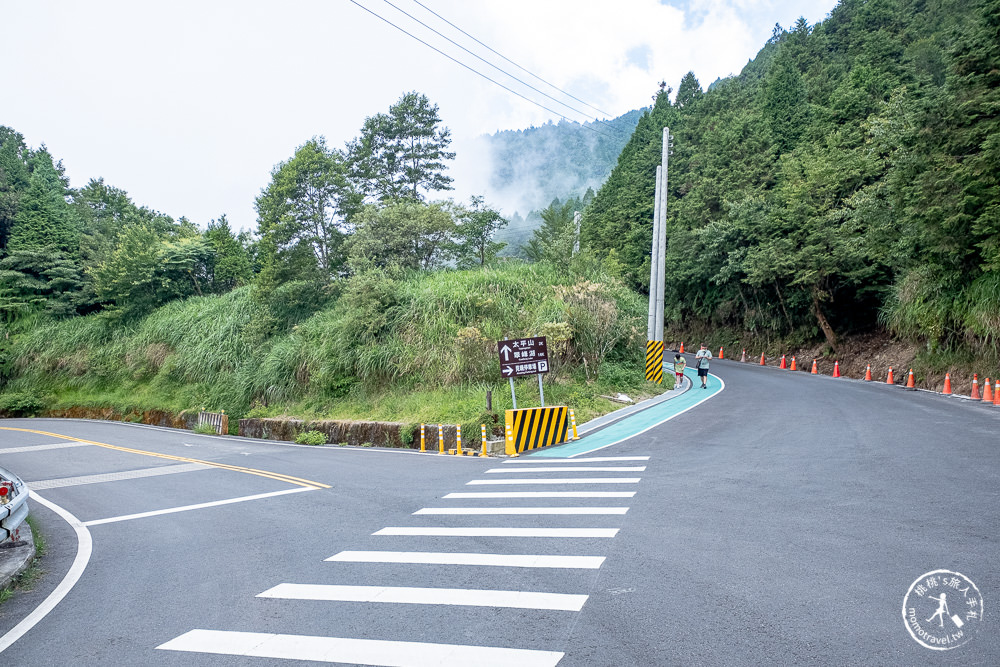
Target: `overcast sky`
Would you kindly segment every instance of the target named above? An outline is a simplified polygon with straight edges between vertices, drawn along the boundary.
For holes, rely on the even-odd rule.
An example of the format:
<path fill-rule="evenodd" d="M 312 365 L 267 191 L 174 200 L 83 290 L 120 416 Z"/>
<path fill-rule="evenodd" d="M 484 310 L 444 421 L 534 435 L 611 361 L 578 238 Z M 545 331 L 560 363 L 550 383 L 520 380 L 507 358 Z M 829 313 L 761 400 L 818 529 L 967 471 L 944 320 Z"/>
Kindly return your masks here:
<path fill-rule="evenodd" d="M 560 121 L 559 116 L 523 100 L 414 40 L 358 6 L 364 6 L 486 75 L 577 121 L 586 118 L 526 88 L 415 23 L 384 0 L 310 0 L 258 1 L 174 0 L 154 3 L 137 0 L 0 0 L 1 33 L 0 122 L 22 133 L 32 148 L 44 143 L 62 161 L 75 188 L 98 176 L 127 191 L 135 202 L 177 217 L 186 216 L 202 226 L 225 212 L 234 228 L 256 228 L 253 200 L 268 183 L 271 169 L 312 136 L 322 135 L 337 148 L 356 136 L 366 116 L 386 111 L 405 92 L 415 90 L 428 95 L 452 133 L 458 157 L 450 172 L 456 180 L 455 198 L 484 193 L 485 157 L 475 152 L 473 139 L 481 134 Z M 419 0 L 423 5 L 536 75 L 614 117 L 649 104 L 661 79 L 676 89 L 683 74 L 691 69 L 705 87 L 715 79 L 739 72 L 770 35 L 775 22 L 787 27 L 802 15 L 811 25 L 826 18 L 836 1 L 748 0 L 667 1 L 645 0 Z M 411 0 L 389 1 L 541 90 L 561 95 L 480 47 Z M 606 116 L 569 98 L 560 98 L 596 118 Z"/>

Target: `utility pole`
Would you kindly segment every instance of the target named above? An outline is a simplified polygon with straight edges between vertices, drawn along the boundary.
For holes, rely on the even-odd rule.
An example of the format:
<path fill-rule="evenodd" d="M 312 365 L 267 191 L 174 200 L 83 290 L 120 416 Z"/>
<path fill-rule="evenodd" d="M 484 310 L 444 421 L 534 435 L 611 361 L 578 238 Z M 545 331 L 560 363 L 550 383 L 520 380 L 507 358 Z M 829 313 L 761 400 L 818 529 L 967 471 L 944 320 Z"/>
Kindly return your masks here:
<path fill-rule="evenodd" d="M 657 305 L 658 293 L 657 284 L 659 273 L 658 264 L 660 255 L 658 246 L 659 242 L 661 175 L 662 167 L 658 165 L 656 171 L 654 202 L 654 214 L 651 253 L 651 268 L 649 288 L 649 298 L 647 340 L 652 342 L 659 339 L 655 336 L 657 317 Z"/>
<path fill-rule="evenodd" d="M 662 383 L 663 370 L 664 334 L 665 267 L 667 198 L 668 186 L 668 159 L 672 145 L 669 129 L 663 127 L 662 164 L 657 166 L 654 199 L 654 217 L 652 238 L 647 338 L 645 361 L 645 377 L 647 381 Z"/>
<path fill-rule="evenodd" d="M 658 240 L 657 245 L 659 254 L 657 284 L 656 322 L 653 340 L 664 341 L 664 315 L 665 281 L 666 220 L 667 214 L 668 174 L 668 158 L 671 152 L 672 143 L 669 128 L 665 127 L 663 131 L 662 145 L 661 184 L 660 190 Z"/>
<path fill-rule="evenodd" d="M 657 166 L 654 202 L 654 219 L 651 250 L 651 264 L 647 337 L 648 341 L 663 341 L 664 322 L 665 275 L 666 221 L 668 182 L 668 160 L 672 146 L 672 138 L 666 126 L 663 130 L 663 139 L 661 159 L 662 163 Z"/>

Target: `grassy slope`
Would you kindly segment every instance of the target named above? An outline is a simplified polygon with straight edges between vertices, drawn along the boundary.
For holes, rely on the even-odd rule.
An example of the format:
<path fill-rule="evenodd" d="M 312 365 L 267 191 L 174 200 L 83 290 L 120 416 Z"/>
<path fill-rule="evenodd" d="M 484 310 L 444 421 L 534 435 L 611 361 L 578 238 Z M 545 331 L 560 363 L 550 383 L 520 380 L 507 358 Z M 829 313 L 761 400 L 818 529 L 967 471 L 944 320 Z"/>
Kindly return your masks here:
<path fill-rule="evenodd" d="M 265 296 L 246 287 L 225 295 L 195 298 L 169 304 L 140 320 L 128 324 L 107 313 L 42 325 L 18 336 L 13 343 L 16 373 L 4 391 L 38 393 L 48 407 L 97 406 L 128 410 L 163 409 L 175 412 L 206 407 L 239 416 L 291 415 L 309 418 L 337 418 L 477 424 L 485 420 L 485 393 L 492 389 L 495 413 L 511 406 L 508 384 L 500 378 L 495 344 L 500 338 L 548 334 L 554 370 L 545 380 L 546 404 L 570 404 L 581 421 L 617 407 L 599 395 L 622 391 L 635 397 L 660 391 L 641 379 L 646 301 L 606 275 L 574 280 L 542 265 L 512 265 L 488 270 L 421 274 L 395 279 L 379 274 L 355 277 L 330 293 L 292 285 Z M 519 406 L 538 405 L 538 383 L 533 378 L 517 381 Z M 594 381 L 595 357 L 604 346 L 609 350 Z"/>

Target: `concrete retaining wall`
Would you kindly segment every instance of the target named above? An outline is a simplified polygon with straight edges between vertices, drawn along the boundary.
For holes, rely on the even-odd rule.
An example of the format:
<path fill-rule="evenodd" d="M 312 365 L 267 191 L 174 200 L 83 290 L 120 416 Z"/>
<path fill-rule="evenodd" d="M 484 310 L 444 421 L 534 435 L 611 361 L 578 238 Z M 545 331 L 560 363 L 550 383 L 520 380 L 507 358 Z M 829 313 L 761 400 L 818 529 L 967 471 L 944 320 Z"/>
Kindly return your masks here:
<path fill-rule="evenodd" d="M 197 422 L 197 411 L 175 414 L 160 410 L 149 410 L 141 412 L 133 412 L 123 413 L 111 408 L 79 407 L 44 411 L 41 416 L 57 418 L 70 418 L 123 421 L 183 429 L 192 429 Z"/>
<path fill-rule="evenodd" d="M 312 421 L 293 419 L 269 418 L 259 419 L 240 419 L 238 435 L 246 437 L 289 441 L 293 441 L 298 434 L 307 431 L 319 431 L 327 435 L 327 443 L 334 444 L 362 445 L 367 443 L 378 447 L 419 448 L 419 431 L 411 444 L 406 444 L 403 440 L 403 433 L 409 429 L 409 424 L 389 422 L 362 422 L 331 420 L 316 420 Z"/>
<path fill-rule="evenodd" d="M 299 433 L 314 430 L 324 432 L 329 444 L 346 444 L 356 446 L 366 444 L 381 447 L 420 449 L 420 436 L 419 425 L 390 422 L 368 422 L 329 420 L 317 420 L 313 421 L 276 418 L 242 419 L 239 423 L 239 435 L 252 438 L 293 441 Z M 425 439 L 427 451 L 436 452 L 439 448 L 437 424 L 425 424 Z M 482 446 L 480 430 L 476 429 L 471 438 L 463 432 L 463 449 L 479 452 Z M 445 450 L 456 448 L 456 426 L 444 424 L 442 430 Z M 503 453 L 504 440 L 488 441 L 488 452 L 499 455 Z M 413 442 L 405 443 L 402 436 L 413 428 Z"/>

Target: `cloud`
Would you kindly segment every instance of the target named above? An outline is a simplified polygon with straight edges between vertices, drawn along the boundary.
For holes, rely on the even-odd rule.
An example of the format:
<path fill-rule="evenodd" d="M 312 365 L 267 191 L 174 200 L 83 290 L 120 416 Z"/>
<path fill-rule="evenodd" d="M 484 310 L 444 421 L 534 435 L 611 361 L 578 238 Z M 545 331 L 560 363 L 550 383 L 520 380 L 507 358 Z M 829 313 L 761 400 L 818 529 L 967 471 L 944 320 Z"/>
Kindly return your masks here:
<path fill-rule="evenodd" d="M 175 0 L 167 5 L 126 0 L 93 0 L 84 4 L 62 0 L 34 0 L 5 7 L 5 22 L 24 28 L 6 32 L 0 44 L 0 61 L 17 65 L 6 69 L 0 122 L 21 131 L 33 147 L 45 143 L 65 164 L 74 187 L 96 176 L 126 190 L 138 203 L 203 224 L 225 212 L 236 227 L 254 228 L 253 199 L 268 182 L 270 169 L 313 135 L 324 135 L 334 147 L 355 137 L 366 116 L 385 111 L 405 92 L 418 89 L 437 104 L 459 150 L 480 134 L 558 121 L 559 117 L 511 94 L 403 34 L 353 4 L 326 0 L 236 1 Z M 534 73 L 614 116 L 647 105 L 661 79 L 675 86 L 690 69 L 705 83 L 740 70 L 766 40 L 775 21 L 790 25 L 802 10 L 792 1 L 736 0 L 666 4 L 653 0 L 622 0 L 612 3 L 589 0 L 514 0 L 496 1 L 422 0 L 426 5 Z M 584 117 L 536 94 L 416 25 L 379 0 L 357 0 L 448 54 L 548 107 L 578 120 Z M 551 89 L 454 32 L 460 42 L 542 90 Z M 468 158 L 453 170 L 460 197 L 471 189 L 461 180 L 485 164 Z M 834 0 L 820 0 L 806 17 L 812 24 L 832 8 Z M 393 0 L 394 4 L 435 21 L 411 0 Z"/>

